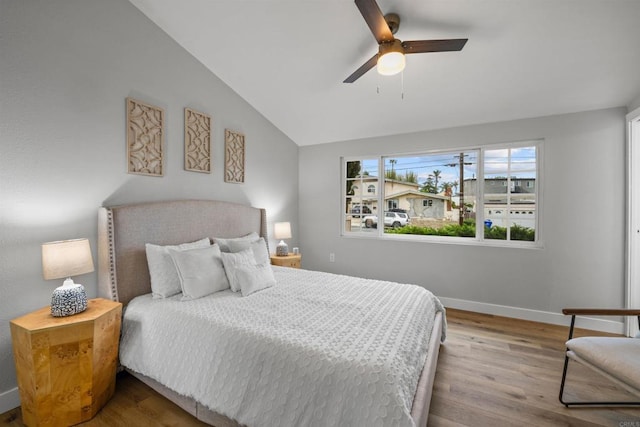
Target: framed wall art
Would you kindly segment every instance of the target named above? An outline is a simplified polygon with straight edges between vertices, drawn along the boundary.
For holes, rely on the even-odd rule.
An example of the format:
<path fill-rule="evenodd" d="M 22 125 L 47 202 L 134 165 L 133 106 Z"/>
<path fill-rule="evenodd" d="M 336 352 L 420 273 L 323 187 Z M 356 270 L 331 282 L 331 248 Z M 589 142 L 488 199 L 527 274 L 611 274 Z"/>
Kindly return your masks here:
<path fill-rule="evenodd" d="M 184 120 L 185 170 L 190 171 L 207 173 L 211 173 L 211 116 L 185 107 Z"/>
<path fill-rule="evenodd" d="M 164 112 L 161 108 L 130 98 L 126 98 L 127 118 L 127 147 L 128 173 L 155 176 L 163 176 L 163 170 L 164 120 Z"/>
<path fill-rule="evenodd" d="M 226 129 L 225 129 L 225 168 L 224 181 L 230 183 L 244 183 L 245 175 L 245 135 Z"/>

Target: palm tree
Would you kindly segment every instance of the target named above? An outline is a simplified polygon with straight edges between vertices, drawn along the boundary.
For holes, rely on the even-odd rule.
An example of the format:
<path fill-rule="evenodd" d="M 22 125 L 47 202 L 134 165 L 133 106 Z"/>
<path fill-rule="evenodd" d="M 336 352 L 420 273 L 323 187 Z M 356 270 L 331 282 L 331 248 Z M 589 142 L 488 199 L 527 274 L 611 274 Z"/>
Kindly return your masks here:
<path fill-rule="evenodd" d="M 442 172 L 439 170 L 435 170 L 433 171 L 434 181 L 434 186 L 435 190 L 434 193 L 437 193 L 438 186 L 438 182 Z"/>
<path fill-rule="evenodd" d="M 397 161 L 396 159 L 390 159 L 389 162 L 391 165 L 391 169 L 390 171 L 386 171 L 385 176 L 387 179 L 396 180 L 398 179 L 397 175 L 394 169 L 394 165 L 398 162 Z"/>

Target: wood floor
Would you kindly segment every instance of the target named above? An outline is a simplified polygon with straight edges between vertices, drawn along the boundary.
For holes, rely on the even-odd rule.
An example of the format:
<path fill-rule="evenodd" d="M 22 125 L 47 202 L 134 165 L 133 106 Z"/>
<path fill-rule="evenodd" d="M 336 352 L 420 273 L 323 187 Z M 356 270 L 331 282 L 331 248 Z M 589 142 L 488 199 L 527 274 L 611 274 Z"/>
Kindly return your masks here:
<path fill-rule="evenodd" d="M 559 403 L 557 398 L 563 363 L 564 344 L 568 328 L 449 309 L 447 313 L 448 329 L 447 340 L 441 347 L 428 426 L 493 426 L 589 426 L 640 427 L 640 408 L 614 409 L 567 409 Z M 81 426 L 200 426 L 204 425 L 128 374 L 119 374 L 116 394 L 96 417 Z M 625 392 L 618 390 L 604 379 L 575 364 L 570 364 L 567 391 L 571 397 L 632 398 Z M 0 415 L 0 426 L 22 426 L 19 408 Z M 585 333 L 578 330 L 576 337 Z"/>

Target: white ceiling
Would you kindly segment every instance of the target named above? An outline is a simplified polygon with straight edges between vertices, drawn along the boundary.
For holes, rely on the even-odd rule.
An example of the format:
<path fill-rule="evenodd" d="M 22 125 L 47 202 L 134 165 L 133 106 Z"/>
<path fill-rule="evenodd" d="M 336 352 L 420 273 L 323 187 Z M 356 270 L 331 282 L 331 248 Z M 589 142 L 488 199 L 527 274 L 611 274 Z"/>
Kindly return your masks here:
<path fill-rule="evenodd" d="M 400 76 L 382 77 L 373 69 L 351 85 L 341 82 L 377 51 L 377 45 L 353 0 L 129 0 L 297 144 L 306 145 L 434 129 L 628 105 L 640 92 L 640 0 L 378 0 L 382 13 L 397 12 L 402 21 L 396 37 L 402 40 L 469 38 L 462 52 L 433 53 L 408 55 L 404 74 L 404 99 Z"/>

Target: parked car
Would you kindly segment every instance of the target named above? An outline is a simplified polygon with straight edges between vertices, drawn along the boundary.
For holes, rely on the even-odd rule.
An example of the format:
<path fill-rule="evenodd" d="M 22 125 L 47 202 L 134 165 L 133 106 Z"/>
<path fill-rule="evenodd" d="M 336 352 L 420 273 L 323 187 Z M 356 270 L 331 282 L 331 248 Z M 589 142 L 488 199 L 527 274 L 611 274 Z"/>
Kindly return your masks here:
<path fill-rule="evenodd" d="M 371 214 L 372 212 L 370 208 L 368 206 L 364 205 L 361 207 L 360 205 L 356 205 L 351 209 L 351 213 L 354 218 L 360 218 L 360 214 Z"/>
<path fill-rule="evenodd" d="M 406 225 L 410 223 L 410 218 L 406 213 L 402 212 L 398 212 L 386 211 L 384 218 L 384 226 L 392 228 L 398 228 Z M 366 228 L 377 228 L 378 219 L 376 215 L 368 215 L 363 218 Z"/>

